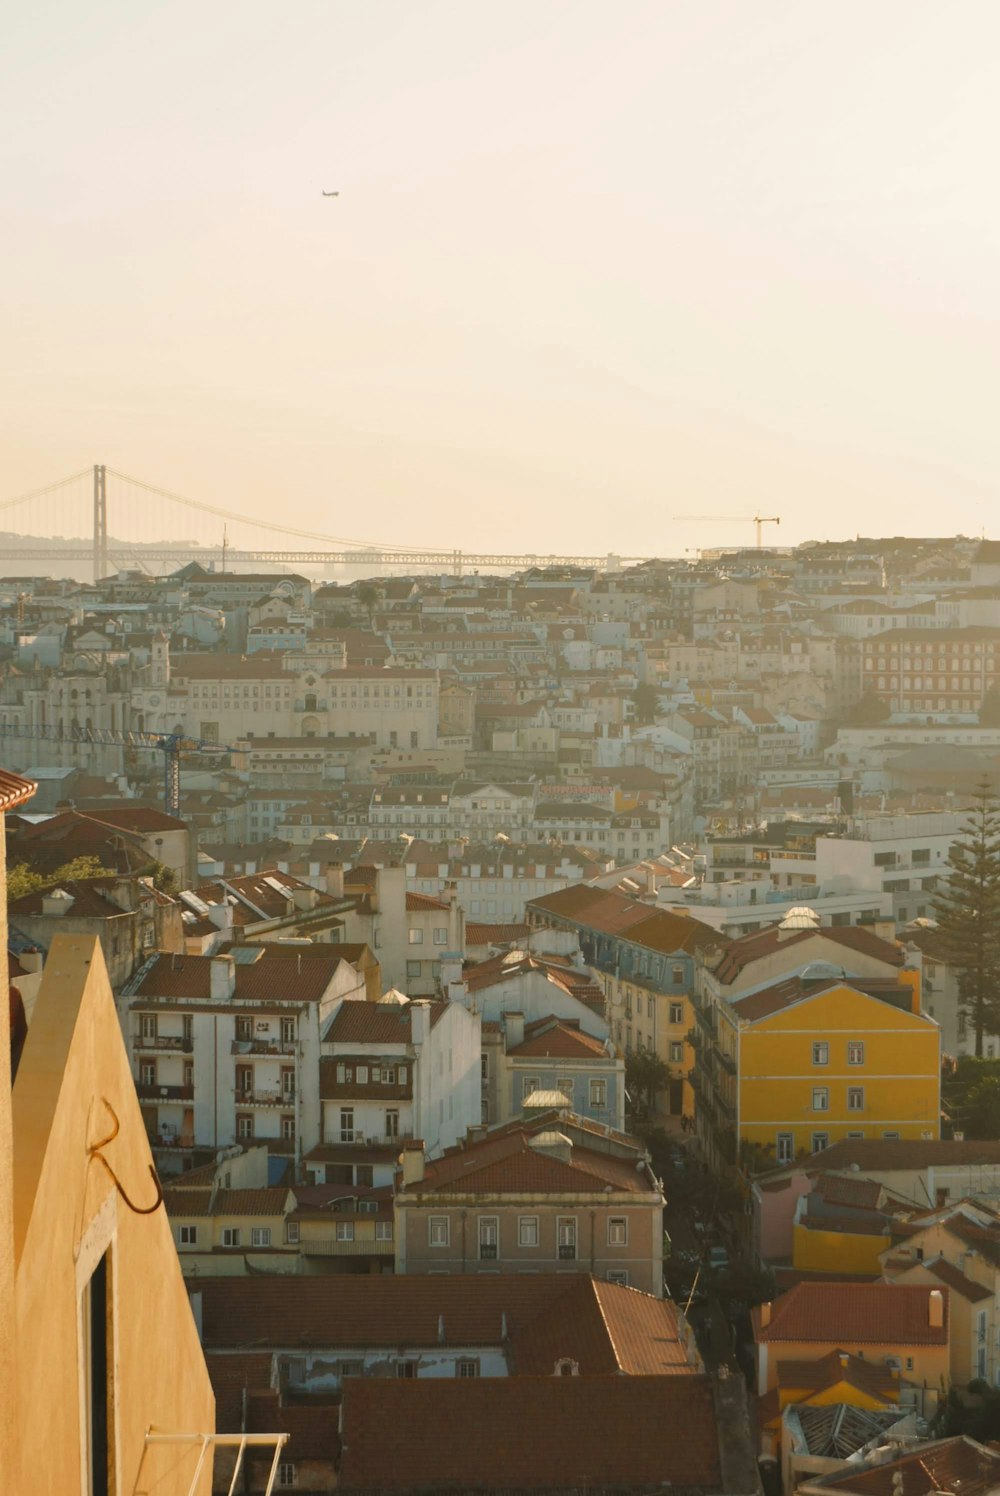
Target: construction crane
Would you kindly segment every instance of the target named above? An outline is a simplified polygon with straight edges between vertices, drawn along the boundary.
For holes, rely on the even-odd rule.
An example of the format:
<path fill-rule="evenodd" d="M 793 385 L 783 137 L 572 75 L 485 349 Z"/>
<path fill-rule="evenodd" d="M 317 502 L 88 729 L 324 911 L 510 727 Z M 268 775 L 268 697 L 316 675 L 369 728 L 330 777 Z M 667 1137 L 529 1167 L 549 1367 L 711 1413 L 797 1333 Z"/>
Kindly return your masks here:
<path fill-rule="evenodd" d="M 67 744 L 74 743 L 120 746 L 124 748 L 160 751 L 164 756 L 164 809 L 169 815 L 178 816 L 180 807 L 180 761 L 182 753 L 198 751 L 232 754 L 244 752 L 245 748 L 194 738 L 178 733 L 150 733 L 137 731 L 119 732 L 103 729 L 87 729 L 75 727 L 67 734 L 59 727 L 1 726 L 0 740 L 7 738 L 38 740 Z"/>
<path fill-rule="evenodd" d="M 690 516 L 672 516 L 674 522 L 741 523 L 750 522 L 750 517 L 746 516 L 688 515 Z M 768 523 L 780 524 L 780 517 L 774 516 L 768 517 L 756 515 L 751 519 L 755 526 L 756 548 L 760 549 L 762 545 L 762 530 L 764 525 Z"/>

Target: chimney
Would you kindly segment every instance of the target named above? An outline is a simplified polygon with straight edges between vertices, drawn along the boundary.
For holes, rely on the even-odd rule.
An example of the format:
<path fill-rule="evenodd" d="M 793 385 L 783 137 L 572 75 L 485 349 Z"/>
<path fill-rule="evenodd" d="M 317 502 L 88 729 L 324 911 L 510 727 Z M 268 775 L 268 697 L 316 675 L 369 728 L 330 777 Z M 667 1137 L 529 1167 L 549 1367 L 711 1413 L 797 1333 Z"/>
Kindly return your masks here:
<path fill-rule="evenodd" d="M 524 1042 L 524 1030 L 525 1022 L 523 1013 L 518 1011 L 505 1011 L 502 1016 L 505 1040 L 505 1051 L 509 1052 L 518 1047 Z"/>
<path fill-rule="evenodd" d="M 402 1154 L 402 1184 L 404 1190 L 414 1184 L 419 1184 L 424 1179 L 424 1156 L 422 1143 L 415 1147 L 405 1149 Z"/>
<path fill-rule="evenodd" d="M 311 912 L 316 908 L 318 901 L 318 891 L 311 887 L 304 887 L 292 889 L 294 909 L 303 912 Z"/>
<path fill-rule="evenodd" d="M 235 990 L 236 978 L 235 962 L 230 954 L 210 958 L 210 997 L 213 1002 L 225 1002 L 232 998 Z"/>
<path fill-rule="evenodd" d="M 74 901 L 73 896 L 61 888 L 57 888 L 48 893 L 44 893 L 42 899 L 42 914 L 46 916 L 66 916 L 72 908 Z"/>
<path fill-rule="evenodd" d="M 417 1000 L 409 1004 L 409 1012 L 411 1028 L 411 1042 L 416 1048 L 424 1045 L 428 1040 L 430 1029 L 430 1020 L 431 1004 L 425 1000 Z"/>
<path fill-rule="evenodd" d="M 342 898 L 344 894 L 344 871 L 342 866 L 330 864 L 326 869 L 325 884 L 327 894 L 337 898 Z"/>
<path fill-rule="evenodd" d="M 942 1290 L 932 1289 L 929 1294 L 928 1312 L 929 1316 L 928 1321 L 930 1327 L 941 1328 L 944 1323 L 944 1300 Z"/>
<path fill-rule="evenodd" d="M 42 971 L 43 959 L 42 952 L 36 948 L 31 948 L 18 953 L 17 959 L 26 973 L 38 973 Z"/>
<path fill-rule="evenodd" d="M 765 1328 L 769 1326 L 771 1321 L 771 1310 L 772 1306 L 770 1301 L 760 1304 L 760 1324 L 761 1328 Z"/>

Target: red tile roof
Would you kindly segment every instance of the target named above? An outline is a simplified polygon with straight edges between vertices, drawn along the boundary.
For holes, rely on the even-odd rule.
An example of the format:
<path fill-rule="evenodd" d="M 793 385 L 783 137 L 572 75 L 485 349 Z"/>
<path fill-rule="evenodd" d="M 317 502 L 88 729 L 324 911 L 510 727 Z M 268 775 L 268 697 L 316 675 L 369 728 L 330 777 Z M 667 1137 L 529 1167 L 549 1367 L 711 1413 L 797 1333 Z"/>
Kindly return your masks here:
<path fill-rule="evenodd" d="M 0 813 L 5 813 L 30 800 L 37 790 L 37 783 L 10 772 L 0 770 Z"/>
<path fill-rule="evenodd" d="M 710 1492 L 720 1490 L 721 1475 L 717 1426 L 711 1385 L 707 1377 L 550 1376 L 534 1378 L 347 1379 L 343 1395 L 343 1450 L 339 1491 L 487 1490 L 654 1489 L 671 1486 Z"/>
<path fill-rule="evenodd" d="M 895 1460 L 826 1477 L 825 1482 L 835 1492 L 857 1492 L 859 1496 L 894 1496 L 898 1489 L 910 1496 L 930 1496 L 936 1492 L 951 1493 L 955 1496 L 979 1496 L 983 1493 L 995 1491 L 1000 1483 L 1000 1453 L 965 1436 L 959 1436 L 932 1443 L 921 1443 L 914 1452 Z"/>
<path fill-rule="evenodd" d="M 416 1196 L 461 1193 L 520 1195 L 526 1193 L 591 1194 L 603 1191 L 609 1184 L 615 1192 L 648 1194 L 653 1189 L 645 1170 L 636 1169 L 635 1159 L 626 1159 L 573 1144 L 569 1162 L 532 1146 L 532 1132 L 517 1124 L 478 1142 L 447 1151 L 440 1159 L 427 1162 L 423 1180 L 406 1186 L 406 1194 Z"/>
<path fill-rule="evenodd" d="M 604 1043 L 575 1027 L 554 1018 L 527 1026 L 525 1039 L 522 1044 L 507 1051 L 510 1056 L 519 1058 L 546 1057 L 586 1059 L 598 1056 L 607 1059 L 608 1053 Z"/>
<path fill-rule="evenodd" d="M 885 1402 L 898 1403 L 901 1381 L 889 1368 L 877 1366 L 853 1354 L 837 1349 L 814 1361 L 779 1360 L 777 1364 L 778 1387 L 787 1390 L 800 1390 L 807 1393 L 823 1391 L 844 1382 Z"/>
<path fill-rule="evenodd" d="M 448 903 L 436 898 L 423 894 L 406 892 L 406 912 L 428 912 L 437 911 L 448 912 L 450 908 Z"/>
<path fill-rule="evenodd" d="M 859 926 L 826 927 L 788 932 L 775 925 L 764 930 L 751 933 L 728 942 L 724 955 L 715 972 L 718 982 L 730 985 L 748 965 L 771 955 L 780 947 L 787 948 L 813 940 L 828 942 L 882 961 L 891 966 L 900 967 L 905 964 L 904 952 L 896 943 L 887 941 Z"/>
<path fill-rule="evenodd" d="M 525 940 L 530 927 L 525 923 L 493 924 L 467 922 L 465 928 L 466 947 L 476 947 L 482 945 L 509 945 Z"/>
<path fill-rule="evenodd" d="M 739 1018 L 752 1023 L 838 987 L 845 987 L 850 990 L 910 1010 L 913 1002 L 913 988 L 887 980 L 850 977 L 826 977 L 811 981 L 801 976 L 793 976 L 732 1001 L 730 1005 Z"/>
<path fill-rule="evenodd" d="M 243 1402 L 245 1390 L 264 1389 L 270 1387 L 272 1370 L 272 1352 L 241 1352 L 235 1353 L 214 1351 L 206 1354 L 205 1359 L 216 1400 L 216 1427 L 218 1432 L 239 1433 L 243 1431 Z"/>
<path fill-rule="evenodd" d="M 376 1003 L 345 1001 L 324 1034 L 324 1041 L 339 1043 L 379 1043 L 410 1044 L 412 1031 L 410 1004 L 399 1005 L 394 1002 Z M 430 1009 L 430 1021 L 432 1028 L 444 1014 L 446 1004 L 428 1001 Z"/>
<path fill-rule="evenodd" d="M 943 1299 L 943 1325 L 935 1326 L 930 1323 L 930 1295 L 933 1290 L 929 1286 L 889 1283 L 801 1282 L 772 1303 L 770 1324 L 761 1325 L 761 1308 L 753 1310 L 755 1338 L 760 1342 L 824 1342 L 831 1345 L 860 1344 L 947 1345 L 949 1332 L 949 1297 L 947 1288 L 938 1289 Z"/>
<path fill-rule="evenodd" d="M 294 959 L 294 950 L 290 948 L 288 957 L 268 952 L 251 964 L 235 964 L 235 994 L 229 1001 L 236 1007 L 243 1001 L 260 1001 L 309 1003 L 321 1000 L 334 975 L 341 958 L 332 953 L 327 960 L 311 959 L 300 964 Z M 210 1000 L 211 995 L 211 957 L 170 954 L 159 954 L 133 991 L 133 998 Z"/>

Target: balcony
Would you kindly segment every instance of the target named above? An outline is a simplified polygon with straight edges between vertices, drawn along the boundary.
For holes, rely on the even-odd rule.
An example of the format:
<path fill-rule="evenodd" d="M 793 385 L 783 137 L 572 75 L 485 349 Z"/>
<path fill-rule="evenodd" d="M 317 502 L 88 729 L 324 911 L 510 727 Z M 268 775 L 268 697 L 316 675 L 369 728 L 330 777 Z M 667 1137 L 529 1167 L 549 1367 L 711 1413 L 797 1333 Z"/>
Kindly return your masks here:
<path fill-rule="evenodd" d="M 577 1249 L 575 1245 L 564 1244 L 560 1244 L 558 1248 L 558 1259 L 561 1261 L 573 1261 L 577 1260 Z"/>
<path fill-rule="evenodd" d="M 480 1243 L 478 1250 L 478 1258 L 482 1261 L 490 1261 L 497 1260 L 498 1256 L 498 1244 Z"/>
<path fill-rule="evenodd" d="M 237 1107 L 294 1107 L 296 1098 L 294 1090 L 290 1092 L 279 1090 L 257 1090 L 251 1091 L 235 1090 L 234 1094 Z"/>
<path fill-rule="evenodd" d="M 300 1252 L 305 1255 L 356 1257 L 378 1256 L 383 1257 L 393 1257 L 395 1252 L 394 1240 L 368 1239 L 345 1241 L 334 1238 L 321 1239 L 301 1239 L 300 1244 Z"/>
<path fill-rule="evenodd" d="M 231 1055 L 258 1055 L 262 1056 L 295 1055 L 298 1047 L 294 1040 L 284 1041 L 257 1039 L 253 1040 L 235 1040 L 231 1042 Z"/>
<path fill-rule="evenodd" d="M 735 1076 L 737 1072 L 737 1069 L 735 1057 L 719 1049 L 715 1051 L 716 1060 L 730 1075 Z"/>
<path fill-rule="evenodd" d="M 696 1021 L 700 1028 L 713 1040 L 717 1037 L 717 1031 L 714 1011 L 710 1008 L 704 1008 L 696 1004 L 692 1004 Z"/>
<path fill-rule="evenodd" d="M 179 1150 L 189 1150 L 195 1148 L 195 1140 L 192 1134 L 163 1134 L 147 1133 L 150 1148 L 158 1150 L 172 1149 Z"/>
<path fill-rule="evenodd" d="M 139 1082 L 136 1089 L 140 1100 L 167 1102 L 186 1101 L 194 1101 L 194 1085 L 165 1085 Z"/>
<path fill-rule="evenodd" d="M 135 1037 L 135 1050 L 140 1051 L 193 1053 L 193 1036 L 165 1036 L 145 1037 L 140 1034 Z"/>
<path fill-rule="evenodd" d="M 412 1140 L 413 1136 L 412 1132 L 356 1132 L 352 1137 L 331 1137 L 328 1141 L 336 1147 L 395 1147 L 399 1143 Z"/>

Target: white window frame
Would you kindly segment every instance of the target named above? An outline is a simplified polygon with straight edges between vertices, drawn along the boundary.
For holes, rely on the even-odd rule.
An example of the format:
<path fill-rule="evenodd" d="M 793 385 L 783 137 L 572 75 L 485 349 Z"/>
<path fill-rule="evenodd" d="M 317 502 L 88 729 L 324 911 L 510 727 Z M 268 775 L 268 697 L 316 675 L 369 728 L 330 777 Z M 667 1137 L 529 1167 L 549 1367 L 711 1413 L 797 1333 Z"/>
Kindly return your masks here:
<path fill-rule="evenodd" d="M 241 1228 L 237 1227 L 224 1227 L 222 1234 L 224 1247 L 241 1247 Z"/>
<path fill-rule="evenodd" d="M 607 1226 L 607 1246 L 628 1246 L 629 1240 L 629 1222 L 627 1216 L 608 1217 Z"/>
<path fill-rule="evenodd" d="M 354 1242 L 355 1238 L 355 1224 L 353 1220 L 347 1221 L 340 1220 L 335 1223 L 336 1242 Z"/>
<path fill-rule="evenodd" d="M 297 1221 L 286 1221 L 285 1228 L 285 1235 L 287 1244 L 292 1245 L 298 1245 L 300 1242 L 300 1223 Z"/>
<path fill-rule="evenodd" d="M 391 1241 L 393 1238 L 393 1222 L 390 1220 L 381 1220 L 375 1222 L 375 1241 Z"/>
<path fill-rule="evenodd" d="M 794 1134 L 790 1132 L 779 1132 L 776 1139 L 776 1163 L 783 1164 L 793 1162 L 795 1154 L 794 1139 Z"/>
<path fill-rule="evenodd" d="M 607 1270 L 607 1282 L 624 1286 L 629 1286 L 629 1273 L 627 1269 L 616 1268 Z"/>
<path fill-rule="evenodd" d="M 607 1105 L 607 1081 L 603 1079 L 592 1079 L 589 1084 L 589 1103 L 590 1107 L 605 1109 Z"/>
<path fill-rule="evenodd" d="M 537 1248 L 540 1243 L 540 1224 L 538 1215 L 526 1215 L 518 1217 L 518 1247 L 523 1248 Z"/>
<path fill-rule="evenodd" d="M 829 1134 L 825 1132 L 814 1132 L 811 1137 L 811 1150 L 814 1154 L 825 1150 L 829 1145 Z M 822 1139 L 822 1141 L 817 1147 L 817 1139 Z"/>
<path fill-rule="evenodd" d="M 500 1220 L 498 1215 L 480 1215 L 477 1220 L 477 1258 L 481 1261 L 499 1261 L 499 1250 Z"/>
<path fill-rule="evenodd" d="M 433 1248 L 447 1248 L 450 1244 L 450 1217 L 434 1215 L 428 1218 L 428 1247 Z"/>
<path fill-rule="evenodd" d="M 411 927 L 408 930 L 408 945 L 423 945 L 423 929 Z"/>
<path fill-rule="evenodd" d="M 850 1112 L 857 1112 L 864 1111 L 865 1107 L 865 1096 L 864 1087 L 860 1086 L 849 1086 L 847 1089 L 847 1110 Z"/>
<path fill-rule="evenodd" d="M 294 1462 L 284 1461 L 279 1464 L 277 1484 L 280 1489 L 290 1489 L 296 1487 L 298 1483 L 296 1466 Z"/>
<path fill-rule="evenodd" d="M 849 1065 L 854 1066 L 863 1065 L 865 1062 L 865 1041 L 855 1040 L 847 1042 L 847 1061 Z"/>
<path fill-rule="evenodd" d="M 197 1246 L 197 1225 L 187 1224 L 183 1224 L 178 1227 L 178 1245 L 183 1246 L 193 1247 Z"/>
<path fill-rule="evenodd" d="M 812 1062 L 814 1066 L 825 1066 L 829 1064 L 829 1041 L 814 1041 L 812 1044 Z"/>
<path fill-rule="evenodd" d="M 829 1088 L 825 1087 L 814 1087 L 812 1090 L 812 1112 L 829 1112 Z"/>
<path fill-rule="evenodd" d="M 251 1246 L 256 1248 L 271 1247 L 271 1227 L 251 1227 Z"/>

